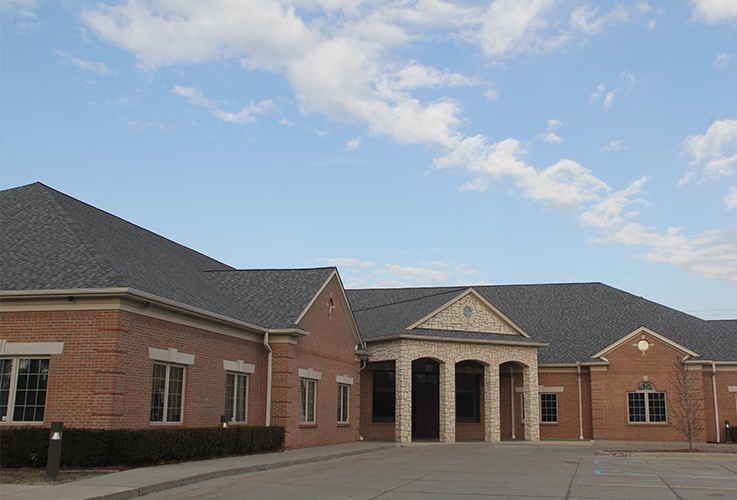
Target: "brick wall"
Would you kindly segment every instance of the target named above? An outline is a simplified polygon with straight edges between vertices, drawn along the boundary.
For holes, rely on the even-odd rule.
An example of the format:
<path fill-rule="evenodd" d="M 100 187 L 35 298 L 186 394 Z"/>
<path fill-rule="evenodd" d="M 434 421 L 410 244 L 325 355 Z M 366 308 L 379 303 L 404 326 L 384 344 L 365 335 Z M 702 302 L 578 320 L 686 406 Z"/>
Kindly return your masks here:
<path fill-rule="evenodd" d="M 194 364 L 186 367 L 183 425 L 192 426 L 220 425 L 220 416 L 224 413 L 226 373 L 223 367 L 223 360 L 241 360 L 256 365 L 256 371 L 249 379 L 248 424 L 263 425 L 265 410 L 265 352 L 260 344 L 118 309 L 108 310 L 70 310 L 3 312 L 0 321 L 1 339 L 10 342 L 64 342 L 63 354 L 50 356 L 50 368 L 44 425 L 59 419 L 68 427 L 103 428 L 146 428 L 151 426 L 150 409 L 153 362 L 149 357 L 148 347 L 164 349 L 175 348 L 180 352 L 196 355 Z"/>
<path fill-rule="evenodd" d="M 593 432 L 595 439 L 658 441 L 684 441 L 685 437 L 667 423 L 629 423 L 627 393 L 635 391 L 638 385 L 645 380 L 651 382 L 657 391 L 666 393 L 666 401 L 669 421 L 673 420 L 672 412 L 677 393 L 672 381 L 675 360 L 683 357 L 684 353 L 654 336 L 645 333 L 635 337 L 630 341 L 626 341 L 605 355 L 609 363 L 605 371 L 592 371 L 591 381 L 592 393 Z M 641 340 L 648 342 L 649 347 L 644 354 L 635 346 Z M 703 394 L 700 389 L 697 398 L 703 400 Z M 704 441 L 706 436 L 699 436 L 697 441 Z"/>
<path fill-rule="evenodd" d="M 284 400 L 274 398 L 275 404 L 283 404 L 285 409 L 283 416 L 287 436 L 284 443 L 287 448 L 297 448 L 326 445 L 357 441 L 359 436 L 361 381 L 359 370 L 360 364 L 355 358 L 356 340 L 352 334 L 349 309 L 344 301 L 338 280 L 334 278 L 322 291 L 302 319 L 299 326 L 310 332 L 308 336 L 298 338 L 296 345 L 290 346 L 292 359 L 284 380 L 291 380 L 283 393 Z M 300 384 L 299 369 L 312 369 L 321 373 L 321 379 L 317 382 L 316 401 L 316 423 L 312 425 L 300 425 Z M 348 424 L 338 424 L 337 417 L 338 391 L 337 376 L 346 376 L 354 379 L 349 391 L 350 403 Z"/>

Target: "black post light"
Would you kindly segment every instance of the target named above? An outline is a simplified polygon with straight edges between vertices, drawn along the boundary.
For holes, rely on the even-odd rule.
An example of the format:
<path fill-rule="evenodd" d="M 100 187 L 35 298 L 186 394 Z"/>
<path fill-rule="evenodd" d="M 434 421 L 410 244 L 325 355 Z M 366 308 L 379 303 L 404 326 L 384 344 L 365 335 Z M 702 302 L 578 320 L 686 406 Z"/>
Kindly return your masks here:
<path fill-rule="evenodd" d="M 227 416 L 223 415 L 220 419 L 222 426 L 224 429 L 228 427 L 228 421 Z"/>
<path fill-rule="evenodd" d="M 63 422 L 51 422 L 50 436 L 47 459 L 47 464 L 45 478 L 46 481 L 58 481 L 61 451 L 63 428 Z"/>
<path fill-rule="evenodd" d="M 730 422 L 729 420 L 725 420 L 725 438 L 727 443 L 731 443 L 732 441 Z"/>

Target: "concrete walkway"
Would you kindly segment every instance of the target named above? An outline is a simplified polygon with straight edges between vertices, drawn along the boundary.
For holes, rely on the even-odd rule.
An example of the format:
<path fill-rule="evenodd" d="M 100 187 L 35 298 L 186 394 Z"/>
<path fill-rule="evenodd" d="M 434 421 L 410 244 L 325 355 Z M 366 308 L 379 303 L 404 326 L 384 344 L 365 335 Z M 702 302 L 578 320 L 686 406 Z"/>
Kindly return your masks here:
<path fill-rule="evenodd" d="M 339 445 L 319 447 L 263 454 L 140 468 L 104 475 L 69 483 L 53 485 L 0 485 L 0 499 L 5 500 L 18 500 L 30 498 L 41 498 L 59 500 L 100 499 L 125 499 L 132 498 L 213 479 L 241 474 L 321 461 L 397 448 L 396 443 L 357 442 Z M 688 447 L 683 443 L 654 443 L 611 441 L 563 441 L 513 442 L 507 441 L 496 445 L 509 445 L 525 448 L 570 446 L 588 448 L 585 453 L 609 454 L 606 450 L 620 450 L 610 452 L 622 456 L 636 456 L 642 453 L 652 454 L 654 450 L 664 450 L 664 455 L 672 457 L 680 454 L 673 452 Z M 726 445 L 698 443 L 697 447 L 705 452 L 730 453 L 733 460 L 737 453 L 737 444 Z M 418 442 L 409 446 L 427 446 L 440 447 L 453 445 Z M 484 445 L 494 447 L 493 442 Z"/>
<path fill-rule="evenodd" d="M 160 491 L 216 478 L 301 464 L 372 452 L 396 447 L 395 443 L 356 442 L 346 444 L 311 448 L 288 451 L 158 466 L 138 468 L 68 483 L 53 485 L 0 485 L 0 497 L 4 500 L 25 500 L 29 498 L 37 498 L 61 500 L 100 499 L 113 500 L 133 498 Z"/>

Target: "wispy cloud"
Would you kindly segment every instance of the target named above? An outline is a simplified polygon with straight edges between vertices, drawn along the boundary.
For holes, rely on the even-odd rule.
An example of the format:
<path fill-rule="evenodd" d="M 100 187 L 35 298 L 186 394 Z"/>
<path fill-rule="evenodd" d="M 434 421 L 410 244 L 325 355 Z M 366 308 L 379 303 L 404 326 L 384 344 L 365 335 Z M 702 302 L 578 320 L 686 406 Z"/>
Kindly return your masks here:
<path fill-rule="evenodd" d="M 692 157 L 688 171 L 679 181 L 679 187 L 696 178 L 703 180 L 716 180 L 734 175 L 737 164 L 737 120 L 732 119 L 714 121 L 704 135 L 691 135 L 685 140 L 683 148 L 685 153 Z"/>
<path fill-rule="evenodd" d="M 626 151 L 630 148 L 621 140 L 612 140 L 610 143 L 600 149 L 598 153 L 615 153 L 623 151 Z"/>
<path fill-rule="evenodd" d="M 92 73 L 98 76 L 103 77 L 112 76 L 113 74 L 103 62 L 94 62 L 86 60 L 73 56 L 67 52 L 61 50 L 56 53 L 59 55 L 61 63 L 72 65 L 85 72 Z"/>
<path fill-rule="evenodd" d="M 559 128 L 563 125 L 561 121 L 556 119 L 549 119 L 548 122 L 548 128 L 546 132 L 539 137 L 544 141 L 550 143 L 559 143 L 563 141 L 563 138 L 555 133 L 555 130 Z"/>
<path fill-rule="evenodd" d="M 222 110 L 217 102 L 205 96 L 199 89 L 177 85 L 171 90 L 176 94 L 186 98 L 189 104 L 196 106 L 205 108 L 218 118 L 229 123 L 240 124 L 249 123 L 256 120 L 256 116 L 266 114 L 274 110 L 274 106 L 272 100 L 266 100 L 256 103 L 252 102 L 235 112 L 227 111 Z"/>

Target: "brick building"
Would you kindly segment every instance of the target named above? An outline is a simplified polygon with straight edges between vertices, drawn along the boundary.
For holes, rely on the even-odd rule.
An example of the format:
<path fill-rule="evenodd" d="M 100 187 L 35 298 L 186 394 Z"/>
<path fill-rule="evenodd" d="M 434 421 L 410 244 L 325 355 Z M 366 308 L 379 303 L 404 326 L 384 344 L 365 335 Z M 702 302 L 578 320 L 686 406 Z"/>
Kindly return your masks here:
<path fill-rule="evenodd" d="M 230 425 L 284 425 L 286 447 L 301 447 L 355 441 L 359 436 L 360 359 L 362 342 L 336 268 L 288 270 L 237 270 L 38 183 L 1 192 L 0 199 L 0 301 L 0 417 L 3 425 L 49 425 L 51 421 L 63 421 L 67 427 L 108 428 L 143 428 L 151 426 L 220 426 L 223 415 Z"/>
<path fill-rule="evenodd" d="M 46 425 L 59 420 L 69 427 L 112 428 L 220 425 L 223 415 L 230 425 L 284 425 L 287 448 L 314 446 L 368 439 L 411 440 L 594 439 L 685 440 L 676 428 L 685 389 L 694 402 L 695 441 L 725 441 L 724 420 L 737 422 L 737 321 L 705 321 L 599 283 L 345 290 L 336 269 L 238 270 L 38 183 L 0 192 L 0 431 L 3 425 Z"/>
<path fill-rule="evenodd" d="M 737 321 L 706 321 L 599 283 L 559 284 L 348 290 L 348 298 L 371 357 L 361 376 L 361 434 L 368 438 L 408 442 L 414 439 L 438 439 L 445 442 L 466 439 L 497 441 L 501 439 L 594 439 L 684 441 L 687 435 L 677 430 L 687 395 L 691 405 L 692 436 L 695 441 L 725 441 L 725 421 L 737 422 Z"/>

